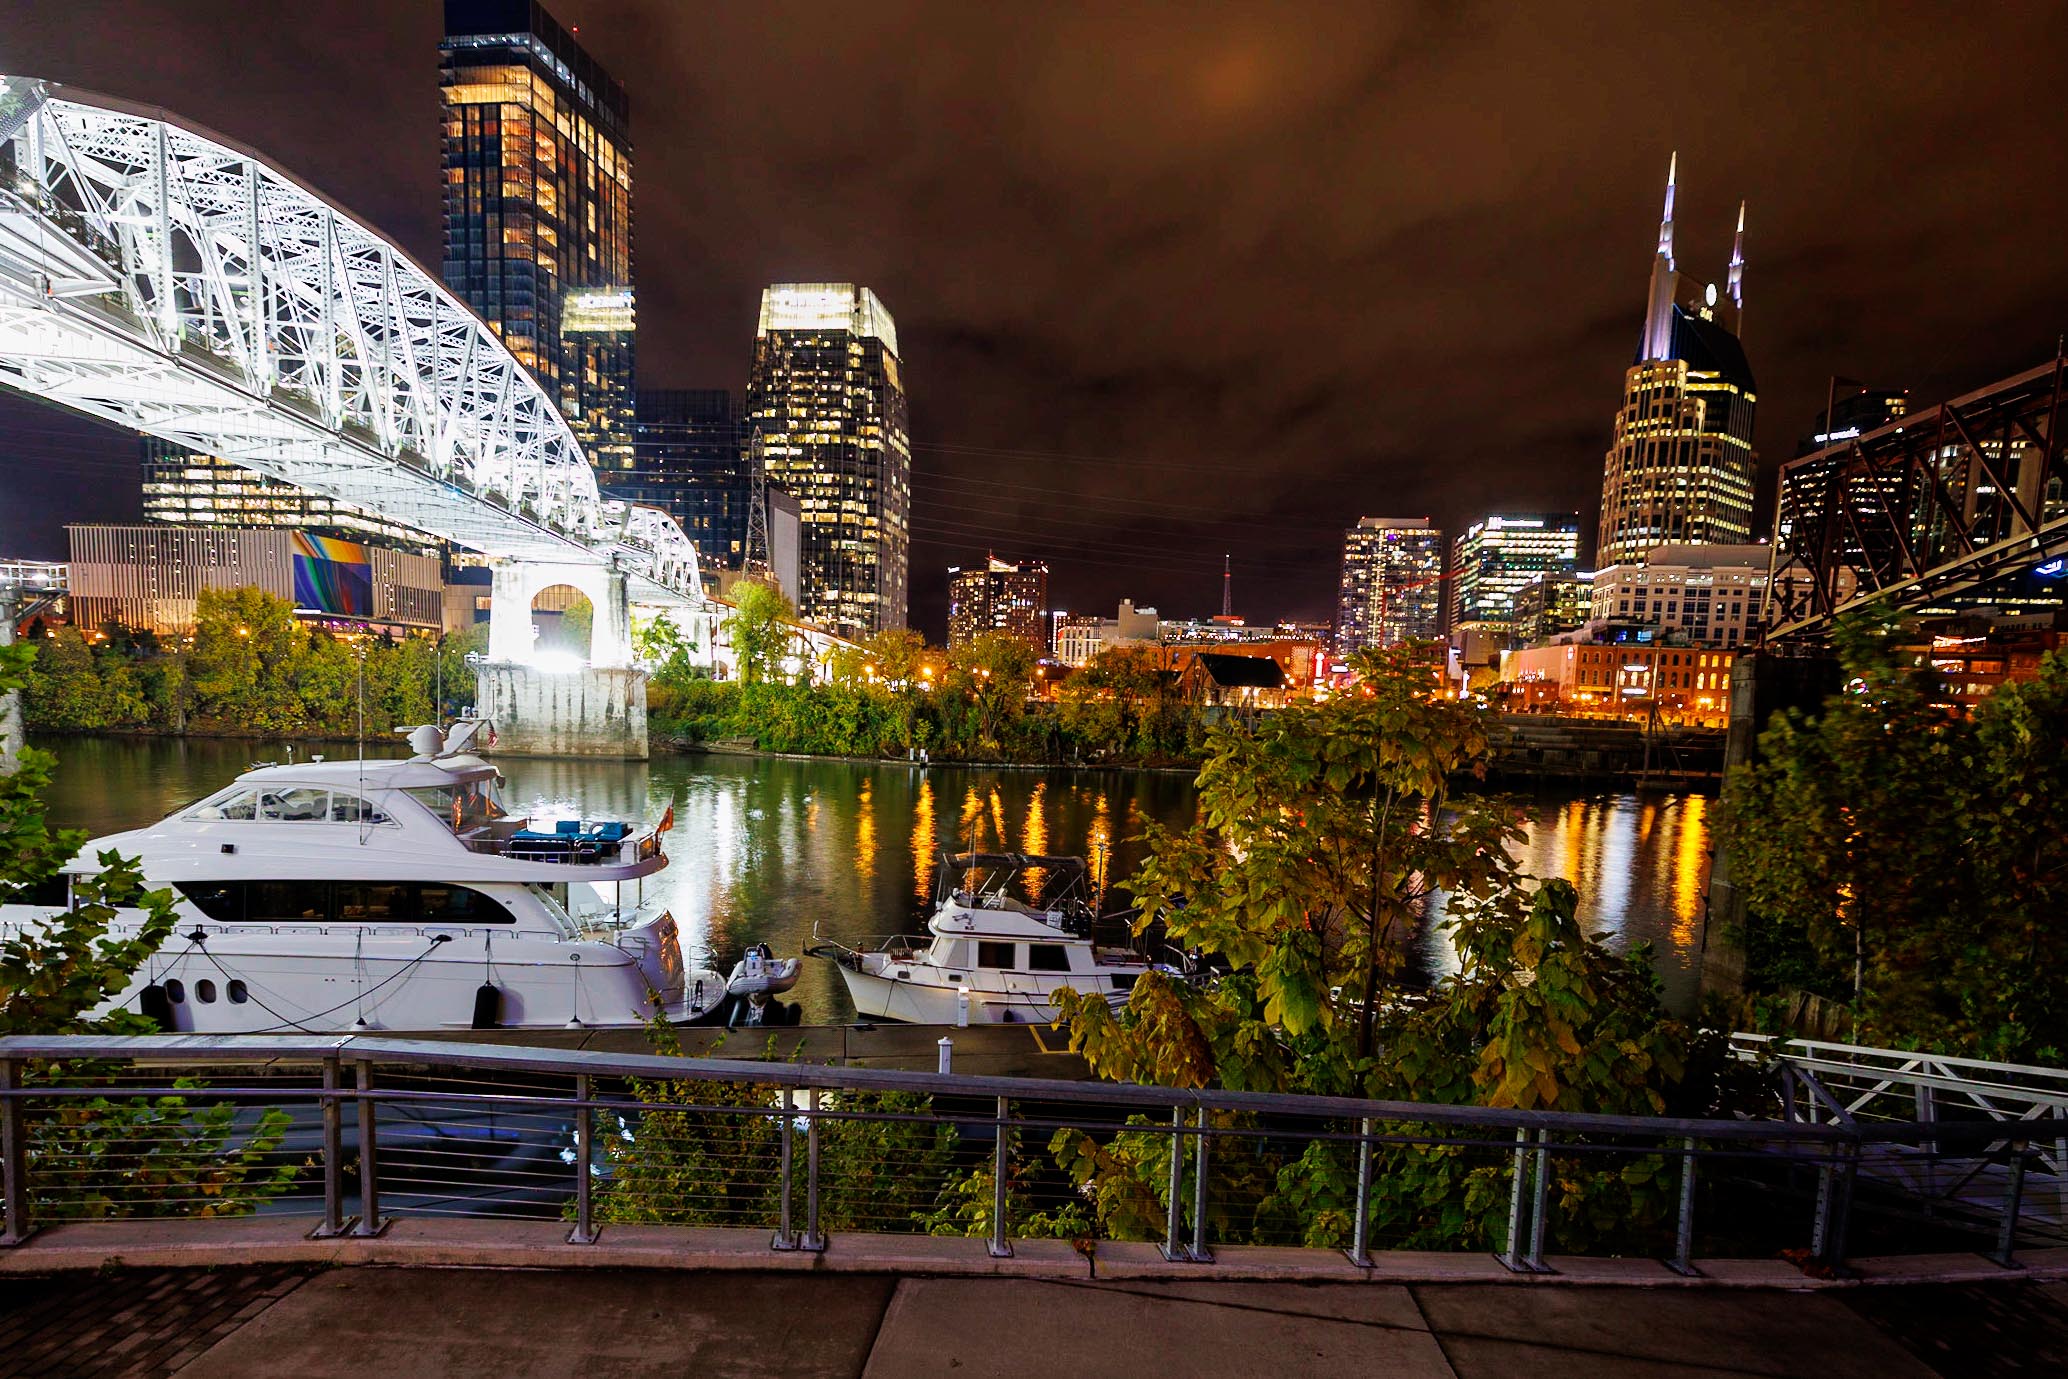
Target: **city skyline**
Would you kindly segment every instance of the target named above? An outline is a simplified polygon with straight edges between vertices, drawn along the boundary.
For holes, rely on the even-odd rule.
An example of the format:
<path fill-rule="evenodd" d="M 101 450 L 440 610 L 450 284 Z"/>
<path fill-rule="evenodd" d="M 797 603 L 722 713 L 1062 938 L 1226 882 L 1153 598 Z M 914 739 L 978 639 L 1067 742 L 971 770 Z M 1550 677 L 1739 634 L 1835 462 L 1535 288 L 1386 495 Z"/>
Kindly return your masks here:
<path fill-rule="evenodd" d="M 2036 234 L 2059 191 L 2025 186 L 2016 169 L 2059 159 L 2062 131 L 2010 118 L 2021 64 L 2058 45 L 2061 19 L 1957 18 L 1933 31 L 1888 25 L 1845 105 L 1799 50 L 1797 20 L 1752 18 L 1733 30 L 1739 46 L 1776 56 L 1759 78 L 1646 69 L 1633 55 L 1700 27 L 1676 16 L 1503 19 L 1471 44 L 1439 20 L 1412 41 L 1386 17 L 1319 16 L 1312 37 L 1261 34 L 1232 20 L 1198 21 L 1172 36 L 1145 19 L 1060 17 L 1052 37 L 997 32 L 994 19 L 923 11 L 854 47 L 745 15 L 714 13 L 685 24 L 632 4 L 554 3 L 553 14 L 629 89 L 640 114 L 641 245 L 639 334 L 646 387 L 742 386 L 757 286 L 813 276 L 869 282 L 896 304 L 922 388 L 916 401 L 915 622 L 939 635 L 945 563 L 989 543 L 1042 551 L 1058 563 L 1057 607 L 1109 607 L 1122 594 L 1188 612 L 1217 608 L 1224 549 L 1255 617 L 1316 615 L 1330 603 L 1333 560 L 1317 554 L 1359 511 L 1426 511 L 1452 530 L 1476 507 L 1578 508 L 1589 531 L 1610 404 L 1642 306 L 1637 276 L 1665 156 L 1678 146 L 1687 258 L 1722 264 L 1739 194 L 1752 200 L 1762 465 L 1754 534 L 1765 532 L 1774 465 L 1809 427 L 1834 371 L 1909 390 L 1920 406 L 2037 362 L 2053 342 L 2065 273 Z M 74 26 L 60 7 L 24 7 L 10 66 L 174 108 L 263 149 L 437 263 L 437 5 L 372 5 L 359 25 L 312 40 L 259 31 L 240 45 L 234 74 L 209 55 L 234 12 L 205 5 L 115 7 L 160 60 L 136 66 Z M 1528 82 L 1498 91 L 1486 115 L 1517 132 L 1512 149 L 1438 98 L 1419 116 L 1373 96 L 1358 75 L 1412 50 L 1415 79 L 1432 97 L 1472 88 L 1481 66 L 1529 44 L 1630 82 L 1530 126 L 1512 118 L 1548 93 Z M 56 504 L 134 464 L 134 445 L 10 401 L 9 484 Z M 1272 172 L 1271 201 L 1218 195 L 1212 216 L 1185 194 L 1153 216 L 1127 210 L 1155 187 L 1219 188 L 1258 139 L 1313 148 Z M 1101 39 L 1113 71 L 1165 77 L 1171 111 L 1083 91 L 1057 43 Z M 1984 218 L 1922 209 L 1887 170 L 1893 128 L 1908 176 L 1958 175 L 1970 206 L 2019 204 L 2032 213 Z M 926 103 L 961 113 L 913 144 L 888 180 L 865 155 L 905 127 L 893 92 L 916 83 Z M 1352 158 L 1362 219 L 1308 217 L 1319 168 Z M 798 82 L 782 111 L 737 96 L 789 68 L 827 76 L 835 59 L 798 48 L 842 53 L 859 84 Z M 917 55 L 890 61 L 916 24 L 979 53 L 974 81 Z M 1956 64 L 1933 89 L 1916 80 L 1948 51 L 1988 45 L 2011 65 L 1986 81 Z M 2 521 L 9 550 L 59 550 L 54 524 Z M 1046 132 L 1087 126 L 1126 133 L 1058 148 Z M 1199 263 L 1227 261 L 1212 294 L 1186 295 Z M 1972 124 L 2006 132 L 1979 150 L 1956 131 Z M 1301 95 L 1276 78 L 1312 61 Z M 123 520 L 105 509 L 66 513 L 75 520 Z M 1718 80 L 1737 97 L 1717 120 Z"/>

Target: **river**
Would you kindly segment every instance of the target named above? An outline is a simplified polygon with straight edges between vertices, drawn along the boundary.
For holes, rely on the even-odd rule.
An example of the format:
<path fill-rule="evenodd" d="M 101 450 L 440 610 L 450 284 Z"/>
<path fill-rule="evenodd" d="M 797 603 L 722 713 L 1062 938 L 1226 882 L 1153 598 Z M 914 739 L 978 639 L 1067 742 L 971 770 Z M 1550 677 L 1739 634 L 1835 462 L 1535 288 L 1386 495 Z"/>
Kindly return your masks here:
<path fill-rule="evenodd" d="M 1146 820 L 1181 826 L 1194 817 L 1191 778 L 1178 773 L 1004 770 L 936 765 L 922 774 L 900 763 L 674 754 L 644 763 L 502 760 L 511 808 L 558 816 L 657 818 L 672 805 L 677 821 L 668 845 L 672 866 L 645 884 L 665 896 L 696 959 L 724 970 L 747 942 L 767 942 L 778 955 L 797 954 L 820 932 L 847 941 L 920 929 L 937 844 L 1102 857 L 1113 881 L 1130 875 L 1141 854 L 1134 838 Z M 1711 800 L 1697 793 L 1567 793 L 1523 795 L 1530 825 L 1521 860 L 1531 874 L 1569 878 L 1580 890 L 1582 920 L 1614 948 L 1651 940 L 1669 1005 L 1685 1013 L 1695 1003 L 1704 933 Z M 35 743 L 61 758 L 50 799 L 55 823 L 97 835 L 146 824 L 225 783 L 255 760 L 281 761 L 282 747 L 254 742 L 110 737 L 49 739 Z M 830 965 L 809 961 L 795 994 L 809 1023 L 838 1023 L 854 1015 Z M 1450 945 L 1433 926 L 1418 939 L 1417 965 L 1425 978 L 1455 968 Z"/>

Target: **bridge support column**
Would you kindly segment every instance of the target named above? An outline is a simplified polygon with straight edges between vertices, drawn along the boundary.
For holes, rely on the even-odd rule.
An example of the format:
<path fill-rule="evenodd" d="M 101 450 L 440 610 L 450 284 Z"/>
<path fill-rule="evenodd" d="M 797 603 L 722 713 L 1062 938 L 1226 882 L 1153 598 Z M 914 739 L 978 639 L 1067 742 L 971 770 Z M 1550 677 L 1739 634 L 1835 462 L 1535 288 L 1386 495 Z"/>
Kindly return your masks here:
<path fill-rule="evenodd" d="M 644 759 L 650 754 L 646 721 L 646 674 L 632 665 L 629 591 L 625 574 L 605 566 L 513 561 L 497 563 L 492 585 L 488 658 L 477 669 L 477 710 L 495 724 L 495 752 L 523 756 L 581 756 Z M 589 664 L 547 667 L 536 664 L 531 602 L 540 591 L 555 584 L 570 585 L 590 600 L 592 615 Z"/>

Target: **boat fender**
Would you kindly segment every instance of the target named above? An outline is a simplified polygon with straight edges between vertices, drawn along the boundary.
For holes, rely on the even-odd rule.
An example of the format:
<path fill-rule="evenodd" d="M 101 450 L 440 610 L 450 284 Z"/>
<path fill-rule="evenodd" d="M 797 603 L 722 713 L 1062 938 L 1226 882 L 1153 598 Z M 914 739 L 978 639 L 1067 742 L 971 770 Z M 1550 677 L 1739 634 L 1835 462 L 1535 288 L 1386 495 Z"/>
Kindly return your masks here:
<path fill-rule="evenodd" d="M 170 1032 L 175 1029 L 172 1006 L 164 985 L 152 981 L 142 989 L 138 998 L 138 1009 L 143 1016 L 155 1022 L 161 1030 Z"/>
<path fill-rule="evenodd" d="M 498 986 L 485 982 L 477 988 L 474 1003 L 472 1028 L 478 1030 L 494 1029 L 500 1027 L 502 993 Z"/>

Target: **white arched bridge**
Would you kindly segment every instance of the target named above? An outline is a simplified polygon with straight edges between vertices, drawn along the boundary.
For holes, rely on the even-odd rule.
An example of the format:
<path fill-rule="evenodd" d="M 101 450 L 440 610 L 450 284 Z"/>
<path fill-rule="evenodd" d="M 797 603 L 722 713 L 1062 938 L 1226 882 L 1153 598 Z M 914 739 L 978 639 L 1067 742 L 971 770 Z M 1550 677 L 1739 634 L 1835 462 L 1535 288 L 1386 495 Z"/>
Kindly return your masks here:
<path fill-rule="evenodd" d="M 478 316 L 394 244 L 252 151 L 158 111 L 32 79 L 0 78 L 0 385 L 189 447 L 385 516 L 498 560 L 490 659 L 523 660 L 530 650 L 530 595 L 548 583 L 574 583 L 595 605 L 595 664 L 629 662 L 629 604 L 704 605 L 696 549 L 666 513 L 601 497 L 585 453 L 548 395 Z"/>

